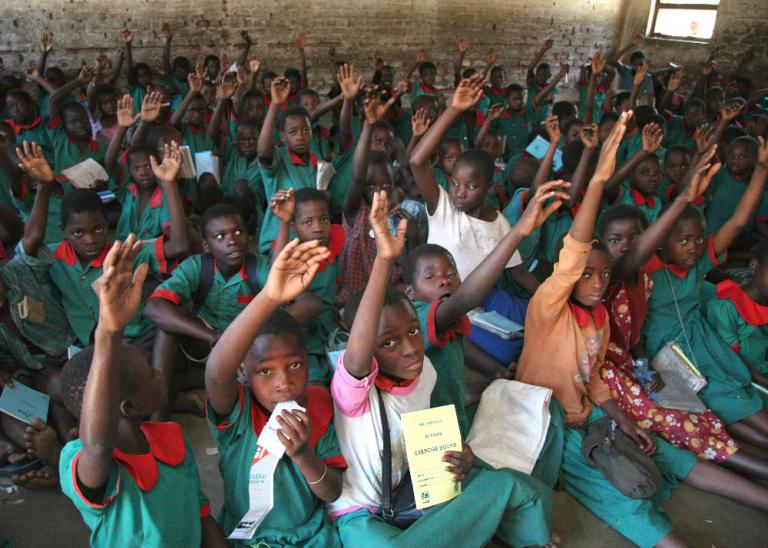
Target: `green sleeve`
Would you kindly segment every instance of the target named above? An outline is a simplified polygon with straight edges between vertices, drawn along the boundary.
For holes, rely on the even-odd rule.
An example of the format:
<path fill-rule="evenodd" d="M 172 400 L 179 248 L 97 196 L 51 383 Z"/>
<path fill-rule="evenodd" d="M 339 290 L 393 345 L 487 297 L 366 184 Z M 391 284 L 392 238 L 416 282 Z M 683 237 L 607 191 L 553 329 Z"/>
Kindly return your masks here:
<path fill-rule="evenodd" d="M 720 337 L 729 347 L 742 344 L 741 330 L 742 332 L 743 322 L 731 301 L 727 299 L 716 298 L 709 302 L 707 309 L 707 319 Z"/>
<path fill-rule="evenodd" d="M 169 278 L 162 282 L 150 297 L 156 297 L 163 298 L 177 304 L 182 304 L 191 301 L 193 294 L 196 292 L 200 282 L 201 268 L 201 255 L 195 255 L 183 261 L 173 272 Z"/>

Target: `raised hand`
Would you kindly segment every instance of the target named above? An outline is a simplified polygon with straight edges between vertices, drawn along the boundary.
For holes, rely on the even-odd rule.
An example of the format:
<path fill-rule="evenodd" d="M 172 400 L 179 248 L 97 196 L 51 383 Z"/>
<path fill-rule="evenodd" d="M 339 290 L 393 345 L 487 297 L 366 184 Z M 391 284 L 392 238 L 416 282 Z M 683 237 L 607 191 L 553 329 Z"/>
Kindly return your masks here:
<path fill-rule="evenodd" d="M 28 79 L 34 81 L 40 78 L 41 76 L 38 70 L 34 67 L 30 67 L 25 70 L 25 73 Z"/>
<path fill-rule="evenodd" d="M 15 149 L 20 162 L 19 167 L 29 176 L 42 184 L 51 183 L 54 179 L 53 173 L 51 168 L 44 156 L 42 148 L 35 142 L 23 141 L 22 146 Z"/>
<path fill-rule="evenodd" d="M 262 61 L 259 57 L 255 56 L 251 56 L 249 60 L 249 66 L 251 73 L 256 74 L 259 70 L 261 66 Z"/>
<path fill-rule="evenodd" d="M 230 66 L 229 60 L 227 55 L 225 52 L 220 55 L 219 59 L 219 63 L 220 67 L 219 73 L 216 77 L 216 82 L 221 82 L 225 75 L 228 71 Z"/>
<path fill-rule="evenodd" d="M 539 186 L 534 195 L 529 201 L 523 213 L 515 226 L 524 236 L 528 236 L 535 230 L 541 227 L 550 215 L 551 215 L 565 202 L 571 198 L 565 191 L 572 183 L 561 180 L 556 180 L 550 181 Z M 551 200 L 554 200 L 548 205 L 545 204 Z"/>
<path fill-rule="evenodd" d="M 759 136 L 757 137 L 759 145 L 758 148 L 758 152 L 757 163 L 764 168 L 768 168 L 768 144 L 763 136 Z"/>
<path fill-rule="evenodd" d="M 271 83 L 271 102 L 276 105 L 281 105 L 287 102 L 290 92 L 291 83 L 289 79 L 284 77 L 275 77 Z"/>
<path fill-rule="evenodd" d="M 206 75 L 206 69 L 204 64 L 202 60 L 198 59 L 196 63 L 195 62 L 194 72 L 202 79 L 200 80 L 204 80 Z"/>
<path fill-rule="evenodd" d="M 413 135 L 418 137 L 423 135 L 428 129 L 432 121 L 427 117 L 426 110 L 427 109 L 421 108 L 416 111 L 416 113 L 411 117 L 411 121 L 412 131 Z"/>
<path fill-rule="evenodd" d="M 561 136 L 561 131 L 559 127 L 559 120 L 557 116 L 548 116 L 545 122 L 545 127 L 548 137 L 550 144 L 555 143 L 559 143 Z"/>
<path fill-rule="evenodd" d="M 713 142 L 715 131 L 713 127 L 707 124 L 703 124 L 696 129 L 694 137 L 695 138 L 697 154 L 702 155 L 714 144 Z"/>
<path fill-rule="evenodd" d="M 554 44 L 554 40 L 550 38 L 546 39 L 542 47 L 543 50 L 546 51 L 552 48 Z"/>
<path fill-rule="evenodd" d="M 600 49 L 597 49 L 593 55 L 591 63 L 592 74 L 596 76 L 605 69 L 607 61 L 602 57 L 602 53 Z"/>
<path fill-rule="evenodd" d="M 270 201 L 270 209 L 274 215 L 284 223 L 290 223 L 295 209 L 295 200 L 293 187 L 289 189 L 277 191 L 272 197 Z"/>
<path fill-rule="evenodd" d="M 416 58 L 416 62 L 420 64 L 426 61 L 426 57 L 424 49 L 420 49 L 417 54 Z"/>
<path fill-rule="evenodd" d="M 240 35 L 246 44 L 250 46 L 253 43 L 248 31 L 246 30 L 241 30 Z"/>
<path fill-rule="evenodd" d="M 647 75 L 649 70 L 649 66 L 647 62 L 644 62 L 637 71 L 633 78 L 633 85 L 637 87 L 642 85 Z"/>
<path fill-rule="evenodd" d="M 570 65 L 568 63 L 564 63 L 560 65 L 560 69 L 558 74 L 558 78 L 560 78 L 566 75 L 570 69 Z"/>
<path fill-rule="evenodd" d="M 195 72 L 190 72 L 187 77 L 189 85 L 190 92 L 196 93 L 200 92 L 202 88 L 203 80 L 201 76 Z"/>
<path fill-rule="evenodd" d="M 354 100 L 357 96 L 362 86 L 362 75 L 355 78 L 354 65 L 348 64 L 343 64 L 338 68 L 337 78 L 341 91 L 345 99 L 350 99 Z"/>
<path fill-rule="evenodd" d="M 597 166 L 592 177 L 592 181 L 603 184 L 609 180 L 615 170 L 616 160 L 616 154 L 625 132 L 627 124 L 633 113 L 632 111 L 624 111 L 620 116 L 610 133 L 608 137 L 604 140 Z"/>
<path fill-rule="evenodd" d="M 162 31 L 166 38 L 167 39 L 172 39 L 173 35 L 173 31 L 172 27 L 169 22 L 164 22 L 162 25 Z"/>
<path fill-rule="evenodd" d="M 720 162 L 711 163 L 717 150 L 717 145 L 713 145 L 704 154 L 693 167 L 686 176 L 687 182 L 681 194 L 682 194 L 688 203 L 694 203 L 699 197 L 703 195 L 709 186 L 713 177 L 715 176 L 721 167 Z"/>
<path fill-rule="evenodd" d="M 671 93 L 675 92 L 680 86 L 682 82 L 683 76 L 683 69 L 679 69 L 672 73 L 668 82 L 667 87 L 668 91 Z"/>
<path fill-rule="evenodd" d="M 298 49 L 301 50 L 305 49 L 306 43 L 306 34 L 302 32 L 297 36 L 296 42 L 295 42 Z"/>
<path fill-rule="evenodd" d="M 316 240 L 300 243 L 297 238 L 286 245 L 272 264 L 264 290 L 268 298 L 277 304 L 285 304 L 291 302 L 308 289 L 317 271 L 320 264 L 330 256 L 330 252 Z"/>
<path fill-rule="evenodd" d="M 642 148 L 643 152 L 649 155 L 655 153 L 660 148 L 664 138 L 664 131 L 657 123 L 648 123 L 643 128 L 641 137 L 642 141 Z"/>
<path fill-rule="evenodd" d="M 224 79 L 217 87 L 217 95 L 220 100 L 226 100 L 232 98 L 238 86 L 237 79 Z"/>
<path fill-rule="evenodd" d="M 715 68 L 715 63 L 714 58 L 712 58 L 709 60 L 703 65 L 702 70 L 702 75 L 707 76 L 709 76 L 714 72 Z"/>
<path fill-rule="evenodd" d="M 730 123 L 732 121 L 737 118 L 746 105 L 746 103 L 742 98 L 737 98 L 724 105 L 721 109 L 720 113 L 723 120 Z"/>
<path fill-rule="evenodd" d="M 482 97 L 486 81 L 482 74 L 476 73 L 469 78 L 463 79 L 456 88 L 452 100 L 452 106 L 457 109 L 463 112 L 475 106 Z"/>
<path fill-rule="evenodd" d="M 498 120 L 496 119 L 500 118 L 506 109 L 504 105 L 500 103 L 496 103 L 490 107 L 487 115 L 487 119 L 491 121 Z"/>
<path fill-rule="evenodd" d="M 162 107 L 162 93 L 157 91 L 152 91 L 146 95 L 143 101 L 140 113 L 140 118 L 143 123 L 152 123 L 158 118 Z"/>
<path fill-rule="evenodd" d="M 493 48 L 490 48 L 486 54 L 486 62 L 488 66 L 491 66 L 495 64 L 497 59 L 497 55 L 494 50 Z"/>
<path fill-rule="evenodd" d="M 585 148 L 593 150 L 596 149 L 599 143 L 598 129 L 596 123 L 583 125 L 579 132 L 580 139 Z"/>
<path fill-rule="evenodd" d="M 400 96 L 408 92 L 410 88 L 410 84 L 407 80 L 401 79 L 402 80 L 398 80 L 397 84 L 396 95 Z"/>
<path fill-rule="evenodd" d="M 644 41 L 644 37 L 641 33 L 637 33 L 632 39 L 630 43 L 634 45 L 638 45 L 642 43 Z"/>
<path fill-rule="evenodd" d="M 42 51 L 47 53 L 52 51 L 54 44 L 53 37 L 53 33 L 47 31 L 42 34 L 40 45 Z"/>
<path fill-rule="evenodd" d="M 401 254 L 404 248 L 405 242 L 405 236 L 408 222 L 407 219 L 401 219 L 398 224 L 397 229 L 397 234 L 393 236 L 390 231 L 389 224 L 389 204 L 386 192 L 382 191 L 380 192 L 374 192 L 369 218 L 369 222 L 374 232 L 377 248 L 377 257 L 387 260 L 392 261 L 396 260 Z"/>
<path fill-rule="evenodd" d="M 78 75 L 78 79 L 82 82 L 90 82 L 95 75 L 94 69 L 88 65 L 83 65 Z"/>
<path fill-rule="evenodd" d="M 158 164 L 156 157 L 150 154 L 150 162 L 153 173 L 158 180 L 162 183 L 169 185 L 175 182 L 181 167 L 182 157 L 178 143 L 173 140 L 170 145 L 166 143 L 164 147 L 163 163 Z"/>
<path fill-rule="evenodd" d="M 103 265 L 103 274 L 96 282 L 96 292 L 99 299 L 99 316 L 98 329 L 103 329 L 109 332 L 121 332 L 136 314 L 142 300 L 142 287 L 148 272 L 149 265 L 143 262 L 134 272 L 133 265 L 142 244 L 141 240 L 137 242 L 135 234 L 131 233 L 127 238 L 125 242 L 115 241 L 105 259 Z"/>
<path fill-rule="evenodd" d="M 130 45 L 132 42 L 134 38 L 134 34 L 130 31 L 126 29 L 121 32 L 121 36 L 123 40 L 123 41 L 126 45 Z"/>
<path fill-rule="evenodd" d="M 248 84 L 248 75 L 245 66 L 238 64 L 236 68 L 236 81 L 239 87 L 240 85 L 244 86 Z"/>
<path fill-rule="evenodd" d="M 391 97 L 386 103 L 382 104 L 378 88 L 374 88 L 368 90 L 364 104 L 364 112 L 367 122 L 372 125 L 384 117 L 387 111 L 395 101 L 396 97 Z"/>
<path fill-rule="evenodd" d="M 141 113 L 134 114 L 134 104 L 132 96 L 125 94 L 123 97 L 118 99 L 117 106 L 117 121 L 119 126 L 126 128 L 130 127 L 141 117 Z"/>
<path fill-rule="evenodd" d="M 470 40 L 466 37 L 461 37 L 458 42 L 458 43 L 457 47 L 459 52 L 463 54 L 467 52 L 469 50 L 470 46 Z"/>

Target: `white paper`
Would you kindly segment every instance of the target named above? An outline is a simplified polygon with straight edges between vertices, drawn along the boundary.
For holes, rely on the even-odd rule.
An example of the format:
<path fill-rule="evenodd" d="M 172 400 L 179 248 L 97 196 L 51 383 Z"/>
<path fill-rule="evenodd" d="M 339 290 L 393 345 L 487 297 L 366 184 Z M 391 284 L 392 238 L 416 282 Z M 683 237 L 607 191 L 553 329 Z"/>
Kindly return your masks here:
<path fill-rule="evenodd" d="M 319 160 L 317 169 L 316 184 L 316 189 L 323 191 L 327 190 L 336 171 L 332 164 L 323 160 Z"/>
<path fill-rule="evenodd" d="M 192 156 L 191 151 L 189 146 L 184 145 L 180 147 L 180 151 L 182 156 L 182 162 L 180 170 L 180 174 L 181 178 L 186 179 L 195 179 L 196 175 L 194 161 Z"/>
<path fill-rule="evenodd" d="M 295 401 L 279 402 L 275 407 L 268 421 L 259 436 L 258 441 L 258 445 L 266 449 L 272 454 L 276 455 L 278 459 L 282 457 L 285 451 L 285 447 L 277 436 L 277 432 L 280 428 L 277 418 L 282 412 L 296 410 L 307 411 Z"/>
<path fill-rule="evenodd" d="M 195 169 L 198 178 L 205 173 L 209 173 L 213 175 L 217 182 L 220 182 L 220 159 L 210 151 L 203 151 L 194 153 L 194 161 Z"/>
<path fill-rule="evenodd" d="M 549 389 L 508 380 L 495 380 L 484 391 L 467 440 L 474 454 L 497 469 L 502 468 L 510 468 L 528 474 L 532 472 L 545 442 L 550 421 L 549 404 L 553 392 Z"/>
<path fill-rule="evenodd" d="M 109 176 L 106 171 L 97 161 L 92 158 L 87 159 L 66 169 L 61 172 L 70 182 L 71 185 L 77 188 L 82 188 L 87 189 L 96 187 L 99 182 L 105 182 L 109 180 Z"/>

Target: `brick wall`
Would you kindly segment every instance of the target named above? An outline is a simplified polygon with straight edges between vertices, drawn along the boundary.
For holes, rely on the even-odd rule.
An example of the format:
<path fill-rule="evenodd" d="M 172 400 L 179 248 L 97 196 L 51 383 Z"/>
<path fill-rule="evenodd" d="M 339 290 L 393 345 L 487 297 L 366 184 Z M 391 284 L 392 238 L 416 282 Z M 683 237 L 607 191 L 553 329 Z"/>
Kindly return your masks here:
<path fill-rule="evenodd" d="M 527 62 L 547 36 L 557 41 L 547 60 L 555 64 L 568 60 L 573 66 L 586 60 L 596 45 L 614 42 L 621 0 L 476 0 L 472 1 L 446 0 L 280 0 L 272 2 L 248 0 L 154 0 L 114 2 L 91 0 L 3 0 L 3 18 L 0 22 L 0 53 L 7 68 L 22 69 L 34 64 L 38 54 L 38 38 L 45 29 L 55 33 L 55 48 L 49 62 L 72 70 L 84 61 L 90 62 L 104 50 L 114 57 L 120 45 L 119 31 L 127 27 L 135 32 L 134 60 L 159 64 L 163 39 L 161 24 L 168 20 L 175 28 L 173 54 L 196 58 L 206 54 L 227 51 L 231 59 L 238 54 L 239 29 L 248 29 L 256 42 L 253 52 L 265 58 L 270 68 L 277 71 L 296 64 L 295 49 L 289 45 L 299 31 L 306 31 L 310 84 L 321 89 L 328 83 L 327 47 L 336 44 L 339 57 L 370 69 L 376 52 L 397 68 L 409 67 L 421 47 L 439 66 L 439 84 L 452 85 L 452 62 L 458 38 L 465 35 L 474 42 L 465 64 L 482 65 L 487 48 L 494 47 L 511 78 L 521 82 Z M 578 70 L 574 67 L 569 75 L 569 86 L 577 79 Z"/>

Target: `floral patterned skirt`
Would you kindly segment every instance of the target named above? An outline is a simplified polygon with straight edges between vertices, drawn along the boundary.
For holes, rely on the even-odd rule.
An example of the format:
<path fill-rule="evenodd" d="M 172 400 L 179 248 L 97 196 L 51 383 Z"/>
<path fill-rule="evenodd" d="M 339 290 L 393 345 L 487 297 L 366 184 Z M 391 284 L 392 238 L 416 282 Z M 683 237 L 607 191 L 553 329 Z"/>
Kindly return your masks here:
<path fill-rule="evenodd" d="M 628 371 L 634 370 L 634 362 L 628 357 L 622 367 L 606 359 L 600 370 L 601 377 L 608 386 L 612 397 L 623 412 L 640 426 L 655 433 L 674 445 L 691 451 L 700 459 L 720 463 L 738 451 L 740 447 L 727 432 L 724 424 L 712 411 L 696 412 L 688 412 L 664 407 L 650 397 Z"/>

